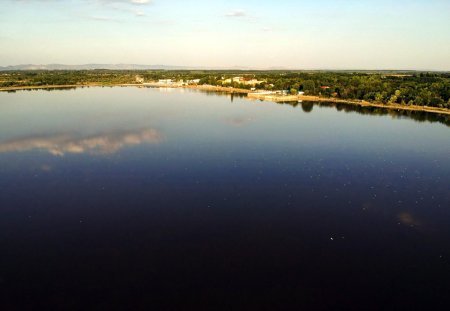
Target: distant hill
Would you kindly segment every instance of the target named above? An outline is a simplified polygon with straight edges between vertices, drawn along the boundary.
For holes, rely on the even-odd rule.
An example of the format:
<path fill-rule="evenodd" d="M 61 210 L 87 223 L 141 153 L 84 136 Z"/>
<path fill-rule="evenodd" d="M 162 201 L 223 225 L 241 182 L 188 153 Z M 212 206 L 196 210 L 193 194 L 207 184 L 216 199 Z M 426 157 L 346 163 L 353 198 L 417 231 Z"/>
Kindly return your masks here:
<path fill-rule="evenodd" d="M 182 66 L 160 65 L 123 64 L 87 64 L 77 65 L 55 64 L 48 64 L 44 65 L 34 64 L 22 64 L 20 65 L 8 66 L 0 67 L 0 71 L 10 71 L 33 70 L 93 70 L 97 69 L 114 70 L 221 70 L 244 71 L 300 71 L 323 72 L 343 72 L 382 73 L 402 73 L 407 74 L 417 72 L 434 72 L 431 70 L 418 70 L 384 69 L 375 70 L 371 69 L 367 70 L 363 69 L 306 69 L 282 67 L 273 67 L 261 68 L 241 66 L 223 67 Z M 433 71 L 435 72 L 447 73 L 448 71 Z"/>
<path fill-rule="evenodd" d="M 0 65 L 0 71 L 19 70 L 92 70 L 96 69 L 119 70 L 175 70 L 192 69 L 194 68 L 179 66 L 153 65 L 126 64 L 91 64 L 75 65 L 53 64 L 44 65 L 26 64 L 11 66 L 1 67 Z"/>

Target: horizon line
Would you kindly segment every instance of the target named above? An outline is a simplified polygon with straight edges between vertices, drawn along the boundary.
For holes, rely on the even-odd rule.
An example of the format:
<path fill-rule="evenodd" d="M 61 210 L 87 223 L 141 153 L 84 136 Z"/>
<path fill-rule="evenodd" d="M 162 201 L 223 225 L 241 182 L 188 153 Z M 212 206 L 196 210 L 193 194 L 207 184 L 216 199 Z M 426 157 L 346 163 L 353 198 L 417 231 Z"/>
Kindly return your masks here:
<path fill-rule="evenodd" d="M 415 72 L 450 72 L 450 69 L 421 69 L 417 68 L 413 69 L 404 69 L 382 68 L 373 69 L 363 68 L 300 68 L 279 66 L 281 67 L 274 66 L 272 67 L 250 67 L 234 65 L 236 66 L 220 66 L 216 67 L 210 66 L 198 66 L 155 64 L 123 63 L 89 63 L 75 64 L 53 63 L 42 64 L 22 63 L 23 64 L 9 65 L 0 65 L 0 68 L 4 69 L 14 67 L 35 67 L 58 66 L 76 67 L 91 66 L 121 66 L 125 67 L 128 66 L 149 67 L 149 69 L 123 68 L 112 69 L 97 67 L 99 68 L 79 69 L 74 68 L 72 69 L 24 68 L 11 69 L 14 70 L 49 70 L 98 70 L 102 69 L 107 70 L 152 70 L 152 67 L 167 67 L 167 69 L 159 68 L 153 70 L 237 70 L 243 71 L 247 70 L 256 71 L 280 71 L 284 70 L 289 71 L 392 71 Z"/>

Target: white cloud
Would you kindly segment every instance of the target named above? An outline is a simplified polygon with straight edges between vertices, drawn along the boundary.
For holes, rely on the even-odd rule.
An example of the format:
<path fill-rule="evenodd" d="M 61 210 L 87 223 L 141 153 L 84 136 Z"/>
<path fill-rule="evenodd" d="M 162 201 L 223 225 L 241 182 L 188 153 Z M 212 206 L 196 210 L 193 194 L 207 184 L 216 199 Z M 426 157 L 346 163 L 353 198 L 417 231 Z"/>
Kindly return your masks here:
<path fill-rule="evenodd" d="M 98 0 L 100 2 L 109 4 L 114 3 L 128 3 L 135 4 L 139 5 L 150 4 L 154 1 L 152 0 Z M 11 1 L 24 2 L 58 2 L 61 0 L 13 0 Z M 96 2 L 97 0 L 89 0 L 92 2 Z"/>
<path fill-rule="evenodd" d="M 229 12 L 224 15 L 227 17 L 233 17 L 231 18 L 238 17 L 246 17 L 247 15 L 247 13 L 243 10 L 235 10 L 230 12 Z"/>
<path fill-rule="evenodd" d="M 88 18 L 92 20 L 98 21 L 109 22 L 117 22 L 117 20 L 113 18 L 105 16 L 89 16 Z"/>
<path fill-rule="evenodd" d="M 130 5 L 149 5 L 153 3 L 153 0 L 99 0 L 100 3 L 107 5 L 121 4 Z M 92 1 L 94 0 L 89 0 Z"/>
<path fill-rule="evenodd" d="M 136 4 L 150 4 L 151 2 L 151 0 L 130 0 L 131 3 Z"/>

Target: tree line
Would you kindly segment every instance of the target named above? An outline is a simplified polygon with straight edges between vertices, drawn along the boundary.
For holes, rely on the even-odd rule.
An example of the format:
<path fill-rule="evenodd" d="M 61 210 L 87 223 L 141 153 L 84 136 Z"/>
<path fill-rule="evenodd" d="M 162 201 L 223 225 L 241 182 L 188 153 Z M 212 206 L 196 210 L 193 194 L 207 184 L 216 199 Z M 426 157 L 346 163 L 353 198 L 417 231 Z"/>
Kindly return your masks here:
<path fill-rule="evenodd" d="M 214 71 L 190 70 L 171 71 L 161 70 L 86 70 L 72 71 L 68 70 L 38 71 L 10 71 L 0 72 L 0 87 L 22 86 L 74 85 L 79 84 L 97 83 L 108 85 L 126 83 L 135 83 L 137 76 L 143 77 L 147 82 L 165 79 L 182 80 L 186 81 L 199 79 L 201 84 L 215 85 L 249 89 L 251 88 L 269 90 L 284 90 L 294 94 L 302 91 L 306 95 L 311 95 L 350 100 L 364 100 L 389 104 L 393 103 L 407 105 L 431 106 L 435 107 L 450 108 L 450 73 L 428 72 L 356 72 L 334 71 L 235 71 L 228 70 Z M 238 82 L 224 83 L 224 81 L 237 76 L 256 79 L 262 83 L 251 86 Z"/>

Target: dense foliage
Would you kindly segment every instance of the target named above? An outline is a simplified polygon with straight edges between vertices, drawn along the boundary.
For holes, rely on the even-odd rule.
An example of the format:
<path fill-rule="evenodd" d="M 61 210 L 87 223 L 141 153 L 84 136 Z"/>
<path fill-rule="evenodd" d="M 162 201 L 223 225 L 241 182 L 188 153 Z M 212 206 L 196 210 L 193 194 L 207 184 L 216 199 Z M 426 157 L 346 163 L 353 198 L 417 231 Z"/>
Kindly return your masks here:
<path fill-rule="evenodd" d="M 267 82 L 274 84 L 274 88 L 290 89 L 295 92 L 297 90 L 304 91 L 306 95 L 316 95 L 328 97 L 333 97 L 345 99 L 354 99 L 372 101 L 387 103 L 395 103 L 407 105 L 421 105 L 450 108 L 450 74 L 426 73 L 417 73 L 408 75 L 373 73 L 338 73 L 321 72 L 317 73 L 295 73 L 281 74 L 278 78 L 267 76 Z"/>
<path fill-rule="evenodd" d="M 161 70 L 149 71 L 125 70 L 94 70 L 62 71 L 26 71 L 4 72 L 0 73 L 0 87 L 21 86 L 66 85 L 97 83 L 104 84 L 135 83 L 137 76 L 143 77 L 146 82 L 155 81 L 159 79 L 187 80 L 200 79 L 200 84 L 220 85 L 244 88 L 252 88 L 270 90 L 287 90 L 292 93 L 303 92 L 307 95 L 313 95 L 345 99 L 373 101 L 377 102 L 450 108 L 450 73 L 405 72 L 401 73 L 389 72 L 349 72 L 299 71 L 246 71 L 165 71 Z M 254 86 L 242 84 L 238 82 L 224 83 L 225 80 L 237 76 L 257 79 L 263 82 Z"/>

